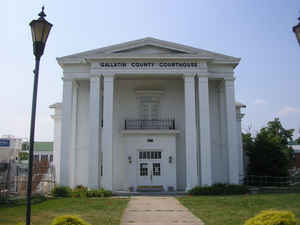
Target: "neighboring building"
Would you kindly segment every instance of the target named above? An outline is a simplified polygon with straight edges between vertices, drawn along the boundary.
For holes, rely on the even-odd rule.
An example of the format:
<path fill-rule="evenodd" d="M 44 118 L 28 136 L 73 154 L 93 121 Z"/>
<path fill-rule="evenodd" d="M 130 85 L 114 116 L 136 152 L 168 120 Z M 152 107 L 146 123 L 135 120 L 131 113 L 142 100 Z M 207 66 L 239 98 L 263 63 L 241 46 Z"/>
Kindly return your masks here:
<path fill-rule="evenodd" d="M 188 190 L 198 185 L 206 186 L 217 182 L 238 184 L 243 174 L 243 160 L 241 130 L 241 119 L 243 115 L 240 110 L 245 105 L 235 102 L 234 70 L 241 59 L 204 50 L 152 38 L 146 38 L 63 57 L 56 59 L 63 70 L 63 102 L 49 106 L 55 109 L 54 119 L 55 123 L 54 134 L 54 159 L 56 170 L 59 171 L 58 184 L 73 186 L 81 184 L 93 188 L 101 187 L 111 190 L 131 190 L 140 187 L 163 186 L 164 190 Z"/>
<path fill-rule="evenodd" d="M 295 155 L 295 166 L 297 170 L 300 170 L 300 145 L 298 144 L 293 144 L 289 146 L 292 147 L 294 151 Z"/>
<path fill-rule="evenodd" d="M 53 162 L 53 142 L 35 142 L 34 145 L 34 153 L 33 160 L 45 160 L 51 162 Z M 29 152 L 29 144 L 28 142 L 24 142 L 22 152 Z"/>
<path fill-rule="evenodd" d="M 17 160 L 18 155 L 21 150 L 22 143 L 22 139 L 20 138 L 15 138 L 14 136 L 10 135 L 3 135 L 0 139 L 0 163 L 7 163 L 11 160 Z"/>

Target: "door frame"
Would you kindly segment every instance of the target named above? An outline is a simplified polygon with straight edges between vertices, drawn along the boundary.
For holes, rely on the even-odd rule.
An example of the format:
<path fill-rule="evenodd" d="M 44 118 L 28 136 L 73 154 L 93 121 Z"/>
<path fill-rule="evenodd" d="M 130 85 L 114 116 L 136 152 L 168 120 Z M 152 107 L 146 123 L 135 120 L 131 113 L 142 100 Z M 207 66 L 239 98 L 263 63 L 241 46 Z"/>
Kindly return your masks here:
<path fill-rule="evenodd" d="M 158 179 L 163 180 L 162 178 L 163 178 L 165 174 L 164 171 L 164 164 L 163 166 L 164 160 L 164 151 L 160 148 L 149 148 L 145 149 L 137 149 L 136 152 L 136 166 L 135 171 L 136 169 L 136 187 L 139 186 L 143 186 L 160 185 L 165 185 L 162 183 L 151 183 L 152 181 L 149 182 L 149 185 L 147 184 L 141 184 L 140 181 L 140 164 L 143 163 L 147 163 L 148 174 L 147 176 L 150 180 L 150 174 L 154 163 L 160 163 L 160 175 Z M 140 159 L 139 157 L 139 153 L 141 152 L 160 152 L 161 156 L 161 158 L 159 159 Z M 153 180 L 154 180 L 153 177 L 154 178 L 152 174 L 152 179 Z"/>

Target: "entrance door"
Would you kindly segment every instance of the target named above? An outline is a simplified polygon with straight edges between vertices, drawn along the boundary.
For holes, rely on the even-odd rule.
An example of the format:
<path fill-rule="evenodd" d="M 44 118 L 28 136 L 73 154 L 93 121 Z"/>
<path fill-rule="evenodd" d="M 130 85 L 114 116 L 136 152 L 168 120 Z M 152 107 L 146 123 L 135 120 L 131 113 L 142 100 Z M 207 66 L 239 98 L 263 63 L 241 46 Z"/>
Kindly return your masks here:
<path fill-rule="evenodd" d="M 162 176 L 161 172 L 162 172 L 161 164 L 162 152 L 160 151 L 141 151 L 137 153 L 139 154 L 137 167 L 138 181 L 138 185 L 141 186 L 153 186 L 162 185 L 162 179 L 161 181 Z"/>

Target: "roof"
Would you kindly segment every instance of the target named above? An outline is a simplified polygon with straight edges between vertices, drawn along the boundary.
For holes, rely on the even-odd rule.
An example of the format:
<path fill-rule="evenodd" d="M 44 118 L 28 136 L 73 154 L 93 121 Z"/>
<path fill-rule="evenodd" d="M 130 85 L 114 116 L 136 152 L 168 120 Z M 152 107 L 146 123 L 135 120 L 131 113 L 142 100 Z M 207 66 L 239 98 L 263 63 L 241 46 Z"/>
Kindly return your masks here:
<path fill-rule="evenodd" d="M 53 150 L 53 142 L 35 142 L 34 145 L 34 151 L 52 152 Z M 25 144 L 30 144 L 27 142 L 25 142 Z"/>
<path fill-rule="evenodd" d="M 57 60 L 60 65 L 78 63 L 85 63 L 89 60 L 97 59 L 134 58 L 170 58 L 174 59 L 178 58 L 195 59 L 201 59 L 210 60 L 214 62 L 224 63 L 231 64 L 235 66 L 239 64 L 240 58 L 238 58 L 226 55 L 189 46 L 167 41 L 157 39 L 150 37 L 145 38 L 136 40 L 118 44 L 100 48 L 92 50 L 57 58 Z M 155 51 L 146 54 L 138 50 L 145 47 L 150 47 L 159 51 Z"/>

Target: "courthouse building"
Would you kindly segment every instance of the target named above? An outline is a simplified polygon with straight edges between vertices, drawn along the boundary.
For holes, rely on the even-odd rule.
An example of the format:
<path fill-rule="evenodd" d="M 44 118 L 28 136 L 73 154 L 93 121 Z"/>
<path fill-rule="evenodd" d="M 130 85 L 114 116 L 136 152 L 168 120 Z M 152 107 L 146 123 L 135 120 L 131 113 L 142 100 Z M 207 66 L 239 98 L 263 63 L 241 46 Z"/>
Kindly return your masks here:
<path fill-rule="evenodd" d="M 50 106 L 56 110 L 53 118 L 55 122 L 54 147 L 54 160 L 59 184 L 73 187 L 80 184 L 93 188 L 101 187 L 111 190 L 135 190 L 160 187 L 166 191 L 179 190 L 188 190 L 198 185 L 210 185 L 217 182 L 238 184 L 243 173 L 243 161 L 241 131 L 241 108 L 246 106 L 235 102 L 234 70 L 241 59 L 196 48 L 151 38 L 137 40 L 62 57 L 56 59 L 63 70 L 63 102 Z"/>

